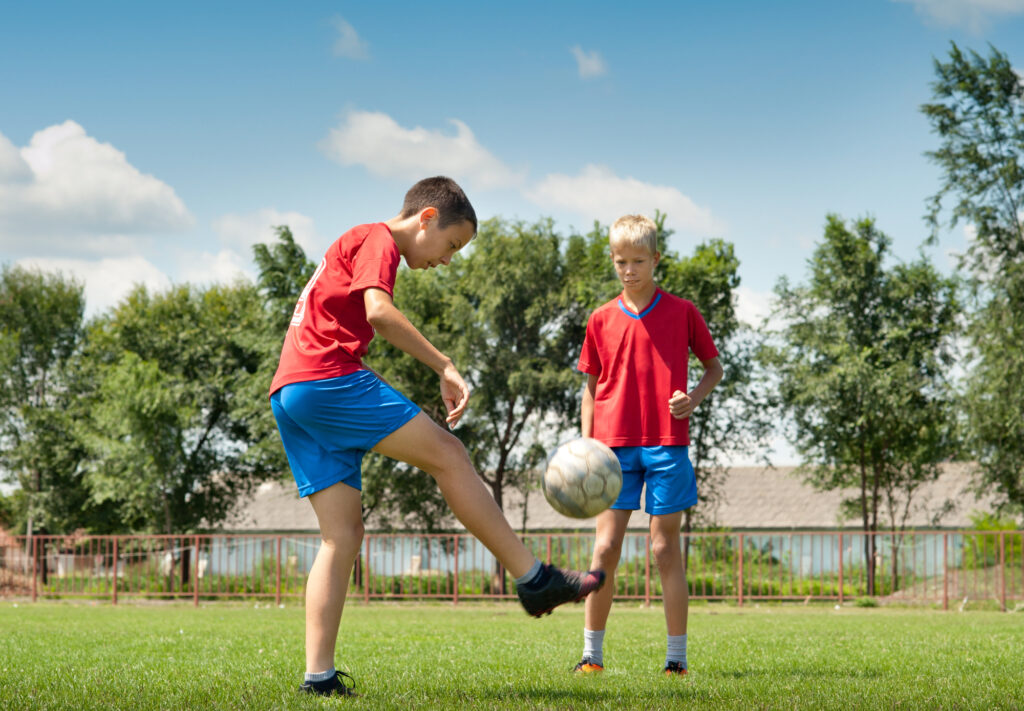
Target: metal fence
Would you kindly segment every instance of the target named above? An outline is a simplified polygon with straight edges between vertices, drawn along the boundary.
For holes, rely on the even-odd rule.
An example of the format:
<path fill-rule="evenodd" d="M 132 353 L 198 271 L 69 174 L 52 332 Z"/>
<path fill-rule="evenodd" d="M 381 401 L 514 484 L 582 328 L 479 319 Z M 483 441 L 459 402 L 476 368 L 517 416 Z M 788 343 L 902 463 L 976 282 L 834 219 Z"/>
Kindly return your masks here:
<path fill-rule="evenodd" d="M 915 531 L 866 533 L 841 531 L 697 532 L 682 536 L 690 598 L 732 601 L 740 605 L 755 600 L 847 601 L 857 599 L 933 604 L 944 609 L 967 598 L 1003 609 L 1024 603 L 1024 531 Z M 306 578 L 320 544 L 319 535 L 70 536 L 0 537 L 0 596 L 41 598 L 146 599 L 190 599 L 197 605 L 200 600 L 259 598 L 280 601 L 303 596 Z M 349 597 L 364 600 L 474 600 L 515 598 L 514 581 L 476 539 L 467 534 L 366 534 L 354 569 Z M 615 599 L 650 603 L 661 599 L 661 588 L 648 534 L 627 533 L 615 579 Z M 552 533 L 527 535 L 523 538 L 539 559 L 572 569 L 587 569 L 593 550 L 593 534 Z"/>

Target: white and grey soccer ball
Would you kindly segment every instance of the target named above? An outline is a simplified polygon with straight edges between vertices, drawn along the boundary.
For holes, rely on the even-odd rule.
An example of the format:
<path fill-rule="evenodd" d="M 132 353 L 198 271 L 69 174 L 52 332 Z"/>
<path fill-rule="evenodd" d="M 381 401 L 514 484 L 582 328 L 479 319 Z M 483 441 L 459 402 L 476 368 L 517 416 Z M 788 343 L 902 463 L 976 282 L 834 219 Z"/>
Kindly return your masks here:
<path fill-rule="evenodd" d="M 542 490 L 551 507 L 566 516 L 574 518 L 590 518 L 609 508 L 619 495 L 622 485 L 622 474 L 618 459 L 610 448 L 596 439 L 583 437 L 561 444 L 550 456 L 542 481 Z"/>

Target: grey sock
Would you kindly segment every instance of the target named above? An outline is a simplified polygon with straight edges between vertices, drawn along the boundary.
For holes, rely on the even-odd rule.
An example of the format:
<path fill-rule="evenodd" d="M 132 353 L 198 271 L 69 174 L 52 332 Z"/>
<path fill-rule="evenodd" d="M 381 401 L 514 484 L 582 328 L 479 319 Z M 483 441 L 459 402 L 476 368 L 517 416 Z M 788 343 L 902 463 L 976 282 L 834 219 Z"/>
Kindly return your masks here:
<path fill-rule="evenodd" d="M 531 583 L 540 574 L 542 567 L 542 565 L 539 559 L 535 559 L 533 566 L 522 576 L 515 580 L 517 586 Z"/>
<path fill-rule="evenodd" d="M 687 666 L 687 634 L 675 636 L 667 635 L 667 644 L 666 667 L 671 661 L 679 662 L 685 669 Z"/>
<path fill-rule="evenodd" d="M 304 678 L 304 682 L 318 682 L 325 681 L 335 676 L 336 672 L 336 668 L 332 666 L 329 670 L 323 672 L 315 673 L 306 672 Z"/>
<path fill-rule="evenodd" d="M 584 644 L 583 657 L 588 658 L 595 664 L 603 667 L 603 641 L 606 630 L 601 630 L 595 631 L 584 628 Z"/>

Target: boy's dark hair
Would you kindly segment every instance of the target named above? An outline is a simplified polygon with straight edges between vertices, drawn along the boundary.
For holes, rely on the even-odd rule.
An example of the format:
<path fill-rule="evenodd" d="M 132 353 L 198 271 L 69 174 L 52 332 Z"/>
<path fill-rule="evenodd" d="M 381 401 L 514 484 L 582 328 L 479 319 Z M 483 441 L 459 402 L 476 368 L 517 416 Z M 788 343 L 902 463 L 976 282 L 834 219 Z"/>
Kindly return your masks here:
<path fill-rule="evenodd" d="M 401 213 L 402 218 L 410 217 L 427 207 L 435 207 L 439 213 L 438 227 L 442 228 L 468 220 L 472 224 L 474 235 L 478 226 L 475 211 L 461 187 L 452 179 L 442 176 L 437 176 L 420 180 L 406 193 Z"/>

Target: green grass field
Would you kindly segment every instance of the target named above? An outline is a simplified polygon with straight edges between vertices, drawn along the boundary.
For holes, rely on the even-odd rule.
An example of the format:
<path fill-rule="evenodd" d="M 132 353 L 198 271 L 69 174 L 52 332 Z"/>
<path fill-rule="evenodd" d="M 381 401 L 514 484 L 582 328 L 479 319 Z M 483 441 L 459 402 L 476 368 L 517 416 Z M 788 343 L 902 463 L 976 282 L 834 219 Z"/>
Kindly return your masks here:
<path fill-rule="evenodd" d="M 218 603 L 195 608 L 178 604 L 128 605 L 49 603 L 0 603 L 0 710 L 29 709 L 305 709 L 346 706 L 367 709 L 1024 709 L 1024 614 L 764 605 L 738 608 L 721 605 L 695 605 L 690 613 L 689 678 L 663 678 L 664 624 L 660 607 L 615 606 L 605 647 L 606 673 L 577 679 L 569 671 L 581 652 L 582 606 L 560 610 L 543 620 L 531 620 L 515 605 L 351 604 L 343 619 L 338 665 L 356 677 L 361 699 L 316 699 L 297 694 L 303 663 L 303 609 L 299 606 L 277 607 Z"/>

